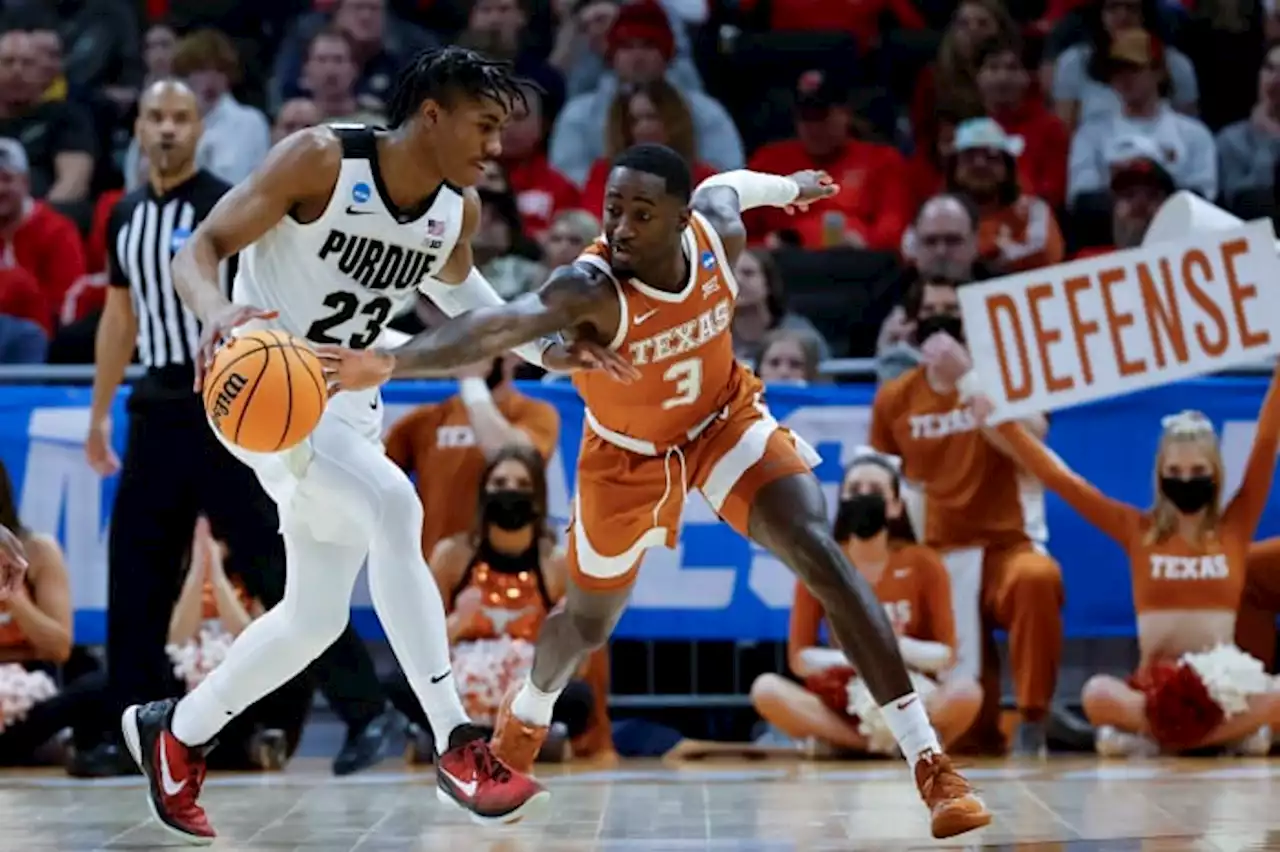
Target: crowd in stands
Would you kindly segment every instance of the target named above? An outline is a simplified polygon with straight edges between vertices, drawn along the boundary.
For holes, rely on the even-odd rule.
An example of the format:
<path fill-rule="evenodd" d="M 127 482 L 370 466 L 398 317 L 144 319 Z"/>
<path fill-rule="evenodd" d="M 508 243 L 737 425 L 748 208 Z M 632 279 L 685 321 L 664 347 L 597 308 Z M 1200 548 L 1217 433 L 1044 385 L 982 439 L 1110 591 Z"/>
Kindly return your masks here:
<path fill-rule="evenodd" d="M 685 154 L 697 178 L 741 166 L 775 172 L 825 168 L 844 188 L 837 197 L 793 217 L 772 209 L 752 211 L 748 222 L 757 251 L 743 262 L 748 291 L 738 309 L 741 351 L 754 358 L 768 329 L 807 326 L 818 334 L 820 356 L 869 356 L 902 333 L 899 303 L 914 277 L 940 274 L 962 282 L 1136 245 L 1157 202 L 1179 188 L 1196 192 L 1247 218 L 1271 214 L 1280 136 L 1280 57 L 1268 39 L 1280 33 L 1276 4 L 1163 0 L 906 0 L 836 5 L 790 0 L 308 0 L 272 3 L 98 0 L 0 2 L 0 363 L 88 363 L 102 298 L 108 213 L 121 194 L 146 180 L 145 160 L 131 134 L 140 87 L 157 78 L 177 75 L 195 90 L 204 121 L 198 163 L 229 183 L 243 180 L 284 135 L 321 122 L 381 123 L 397 69 L 421 48 L 455 41 L 509 61 L 538 86 L 504 132 L 504 153 L 481 188 L 486 217 L 476 248 L 484 272 L 507 297 L 531 288 L 598 228 L 609 159 L 632 142 L 662 142 Z M 966 217 L 977 251 L 968 268 L 928 269 L 929 245 L 939 224 L 926 212 Z M 401 321 L 409 330 L 436 317 L 427 306 Z"/>

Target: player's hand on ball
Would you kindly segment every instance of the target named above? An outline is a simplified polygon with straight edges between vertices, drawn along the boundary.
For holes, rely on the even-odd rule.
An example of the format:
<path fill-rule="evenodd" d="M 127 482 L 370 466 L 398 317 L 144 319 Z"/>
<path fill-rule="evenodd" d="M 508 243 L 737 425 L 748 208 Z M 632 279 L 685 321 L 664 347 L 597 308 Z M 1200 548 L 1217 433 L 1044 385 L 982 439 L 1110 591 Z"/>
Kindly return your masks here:
<path fill-rule="evenodd" d="M 390 379 L 396 363 L 395 357 L 389 353 L 374 349 L 354 350 L 336 346 L 318 346 L 315 351 L 322 363 L 330 396 L 342 391 L 355 391 L 379 387 Z"/>
<path fill-rule="evenodd" d="M 841 189 L 825 171 L 811 170 L 804 170 L 791 174 L 790 178 L 800 186 L 800 192 L 795 202 L 785 207 L 786 212 L 791 214 L 806 211 L 812 203 L 836 195 Z"/>
<path fill-rule="evenodd" d="M 28 565 L 23 544 L 16 533 L 0 524 L 0 599 L 8 598 L 20 587 Z"/>
<path fill-rule="evenodd" d="M 260 309 L 249 305 L 229 304 L 204 322 L 202 329 L 200 343 L 200 350 L 195 367 L 196 371 L 194 388 L 196 392 L 201 392 L 205 373 L 212 362 L 216 351 L 234 328 L 256 319 L 274 319 L 279 312 Z"/>
<path fill-rule="evenodd" d="M 571 372 L 579 370 L 601 370 L 617 381 L 627 384 L 640 377 L 639 371 L 618 352 L 606 346 L 587 340 L 578 340 L 571 343 L 556 343 L 545 350 L 543 354 L 543 363 L 548 370 L 559 372 Z"/>

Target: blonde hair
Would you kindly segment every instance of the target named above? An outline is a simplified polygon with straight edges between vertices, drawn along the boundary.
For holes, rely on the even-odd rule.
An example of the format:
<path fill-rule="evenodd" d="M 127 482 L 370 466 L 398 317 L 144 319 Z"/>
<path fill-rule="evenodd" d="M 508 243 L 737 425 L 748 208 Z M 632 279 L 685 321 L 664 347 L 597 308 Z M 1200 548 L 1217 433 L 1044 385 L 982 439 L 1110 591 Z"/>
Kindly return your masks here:
<path fill-rule="evenodd" d="M 1167 539 L 1177 530 L 1178 510 L 1161 491 L 1161 473 L 1167 450 L 1174 444 L 1194 444 L 1203 450 L 1209 461 L 1212 477 L 1218 489 L 1218 495 L 1206 508 L 1198 529 L 1195 544 L 1206 543 L 1216 538 L 1217 527 L 1221 517 L 1221 491 L 1224 475 L 1224 467 L 1218 439 L 1212 423 L 1201 411 L 1186 410 L 1164 417 L 1161 422 L 1162 431 L 1157 451 L 1154 469 L 1155 497 L 1150 513 L 1151 525 L 1143 541 L 1149 546 Z"/>
<path fill-rule="evenodd" d="M 631 103 L 636 96 L 644 96 L 650 100 L 659 116 L 667 135 L 666 145 L 677 152 L 691 165 L 695 160 L 697 151 L 695 129 L 690 109 L 677 89 L 664 79 L 658 79 L 646 84 L 620 88 L 611 104 L 606 125 L 606 157 L 615 157 L 634 143 L 632 132 Z"/>

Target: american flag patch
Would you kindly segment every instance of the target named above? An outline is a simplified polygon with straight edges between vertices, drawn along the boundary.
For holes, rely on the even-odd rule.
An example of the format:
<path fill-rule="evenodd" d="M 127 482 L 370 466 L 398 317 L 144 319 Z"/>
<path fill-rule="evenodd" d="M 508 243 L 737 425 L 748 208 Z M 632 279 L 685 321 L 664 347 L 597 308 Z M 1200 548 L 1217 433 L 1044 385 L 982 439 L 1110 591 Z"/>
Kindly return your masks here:
<path fill-rule="evenodd" d="M 439 220 L 429 219 L 427 221 L 426 231 L 428 236 L 438 237 L 443 236 L 445 229 L 445 223 Z"/>

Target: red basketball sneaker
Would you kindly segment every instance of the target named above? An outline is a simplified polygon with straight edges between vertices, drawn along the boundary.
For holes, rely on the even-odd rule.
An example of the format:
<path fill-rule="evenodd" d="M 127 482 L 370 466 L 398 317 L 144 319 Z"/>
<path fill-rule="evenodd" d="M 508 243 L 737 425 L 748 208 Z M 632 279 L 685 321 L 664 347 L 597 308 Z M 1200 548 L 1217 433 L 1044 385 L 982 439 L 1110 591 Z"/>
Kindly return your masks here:
<path fill-rule="evenodd" d="M 550 793 L 531 777 L 513 770 L 497 758 L 484 741 L 480 730 L 469 726 L 461 726 L 450 735 L 450 750 L 437 758 L 437 796 L 443 802 L 456 805 L 470 812 L 473 821 L 484 825 L 516 823 L 544 807 L 550 798 Z"/>
<path fill-rule="evenodd" d="M 127 707 L 122 717 L 122 730 L 126 746 L 149 782 L 149 803 L 152 813 L 165 829 L 191 844 L 206 845 L 212 842 L 216 835 L 197 801 L 206 772 L 205 749 L 186 746 L 168 730 L 176 700 L 170 699 Z"/>

